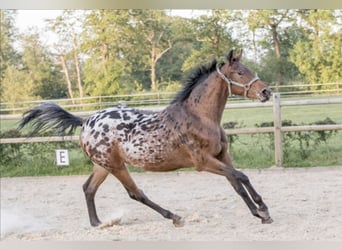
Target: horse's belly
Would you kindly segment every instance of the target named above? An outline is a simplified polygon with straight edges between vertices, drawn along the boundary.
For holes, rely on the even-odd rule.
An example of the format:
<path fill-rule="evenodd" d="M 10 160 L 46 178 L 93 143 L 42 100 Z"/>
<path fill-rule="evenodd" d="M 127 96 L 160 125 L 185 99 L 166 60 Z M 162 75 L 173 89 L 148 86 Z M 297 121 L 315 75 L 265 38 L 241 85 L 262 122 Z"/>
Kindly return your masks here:
<path fill-rule="evenodd" d="M 161 162 L 165 161 L 167 154 L 167 150 L 165 149 L 165 145 L 145 140 L 141 142 L 132 140 L 134 141 L 123 142 L 120 147 L 124 154 L 126 159 L 126 162 L 137 167 L 143 167 L 149 164 L 157 164 Z"/>

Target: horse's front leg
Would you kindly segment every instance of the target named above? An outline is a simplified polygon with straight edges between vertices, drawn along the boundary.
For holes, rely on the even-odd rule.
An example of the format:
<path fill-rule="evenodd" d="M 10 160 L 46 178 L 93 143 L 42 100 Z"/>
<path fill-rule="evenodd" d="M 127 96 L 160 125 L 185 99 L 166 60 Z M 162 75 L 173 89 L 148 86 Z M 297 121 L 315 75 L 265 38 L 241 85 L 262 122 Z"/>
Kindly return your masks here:
<path fill-rule="evenodd" d="M 270 216 L 268 211 L 268 207 L 266 205 L 263 201 L 262 197 L 258 194 L 250 182 L 249 178 L 243 173 L 242 172 L 235 169 L 234 168 L 234 173 L 235 179 L 239 180 L 244 186 L 245 187 L 255 203 L 259 205 L 259 207 L 256 212 L 257 212 L 257 216 L 261 218 L 263 224 L 269 224 L 273 222 L 272 218 Z"/>
<path fill-rule="evenodd" d="M 257 217 L 261 218 L 263 224 L 269 224 L 273 222 L 273 221 L 269 214 L 268 209 L 266 205 L 263 201 L 261 196 L 256 192 L 254 188 L 250 182 L 248 177 L 240 171 L 233 169 L 232 174 L 232 175 L 227 176 L 227 178 L 241 197 L 242 197 L 250 209 L 253 215 Z M 254 204 L 250 206 L 251 201 L 250 196 L 256 204 L 260 206 L 257 209 Z"/>
<path fill-rule="evenodd" d="M 266 205 L 263 201 L 261 197 L 255 190 L 251 184 L 247 176 L 241 172 L 237 170 L 227 161 L 227 164 L 213 157 L 209 156 L 206 160 L 204 165 L 197 168 L 200 170 L 209 172 L 221 175 L 226 177 L 231 184 L 235 190 L 241 197 L 244 201 L 250 210 L 253 215 L 257 217 L 262 219 L 262 224 L 272 223 L 273 221 L 269 215 L 268 209 Z M 259 205 L 259 209 L 255 204 L 255 203 Z"/>

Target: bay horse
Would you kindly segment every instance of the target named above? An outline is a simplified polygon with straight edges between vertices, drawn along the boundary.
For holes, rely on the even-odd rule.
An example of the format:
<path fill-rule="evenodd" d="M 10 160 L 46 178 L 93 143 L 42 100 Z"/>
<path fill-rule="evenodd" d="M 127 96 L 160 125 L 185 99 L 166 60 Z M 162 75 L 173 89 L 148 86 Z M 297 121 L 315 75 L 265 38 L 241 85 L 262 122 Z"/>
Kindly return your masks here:
<path fill-rule="evenodd" d="M 242 51 L 235 56 L 232 49 L 226 56 L 227 61 L 218 63 L 216 59 L 206 66 L 200 66 L 188 77 L 183 88 L 174 98 L 166 108 L 158 112 L 134 109 L 120 105 L 102 110 L 85 119 L 75 116 L 53 103 L 44 103 L 24 113 L 18 128 L 22 128 L 30 123 L 35 133 L 47 129 L 54 129 L 63 134 L 72 134 L 78 126 L 82 126 L 80 134 L 80 144 L 84 152 L 94 164 L 92 173 L 83 186 L 91 226 L 100 226 L 101 222 L 97 215 L 94 199 L 96 192 L 109 173 L 115 176 L 122 184 L 128 193 L 129 197 L 146 205 L 159 213 L 164 217 L 172 220 L 175 226 L 182 226 L 184 222 L 180 216 L 159 206 L 148 198 L 141 189 L 137 186 L 126 168 L 126 164 L 141 168 L 147 171 L 169 171 L 183 168 L 194 167 L 198 171 L 205 171 L 226 177 L 235 190 L 242 198 L 253 215 L 261 219 L 262 223 L 273 223 L 267 207 L 262 198 L 256 191 L 245 174 L 235 169 L 227 152 L 227 137 L 220 123 L 227 99 L 230 95 L 238 95 L 253 99 L 258 99 L 262 102 L 269 100 L 271 93 L 270 89 L 253 72 L 240 62 Z"/>

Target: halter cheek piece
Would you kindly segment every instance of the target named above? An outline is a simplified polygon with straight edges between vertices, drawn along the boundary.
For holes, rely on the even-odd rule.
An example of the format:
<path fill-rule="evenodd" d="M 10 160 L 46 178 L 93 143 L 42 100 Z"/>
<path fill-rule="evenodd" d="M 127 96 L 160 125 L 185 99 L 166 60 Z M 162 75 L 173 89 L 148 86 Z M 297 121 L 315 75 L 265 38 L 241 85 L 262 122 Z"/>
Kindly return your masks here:
<path fill-rule="evenodd" d="M 228 83 L 229 96 L 232 96 L 231 88 L 231 84 L 232 85 L 238 86 L 244 88 L 244 96 L 246 99 L 249 89 L 250 89 L 252 84 L 258 80 L 259 80 L 258 76 L 256 75 L 251 81 L 246 84 L 241 84 L 243 83 L 236 82 L 226 77 L 220 70 L 220 66 L 218 64 L 216 67 L 218 73 L 223 80 Z"/>

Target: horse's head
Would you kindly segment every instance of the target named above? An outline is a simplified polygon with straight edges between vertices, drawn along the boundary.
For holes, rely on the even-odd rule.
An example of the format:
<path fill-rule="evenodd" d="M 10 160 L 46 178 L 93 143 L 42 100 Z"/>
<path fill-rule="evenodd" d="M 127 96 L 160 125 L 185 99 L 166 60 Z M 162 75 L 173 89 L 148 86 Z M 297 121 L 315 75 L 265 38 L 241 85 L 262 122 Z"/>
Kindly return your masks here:
<path fill-rule="evenodd" d="M 217 71 L 221 78 L 227 82 L 229 91 L 229 95 L 233 94 L 246 97 L 253 99 L 258 99 L 262 102 L 269 100 L 271 93 L 269 87 L 258 78 L 257 75 L 240 62 L 242 54 L 242 50 L 238 55 L 233 56 L 233 50 L 231 50 L 227 56 L 228 61 L 221 68 L 217 66 Z"/>

